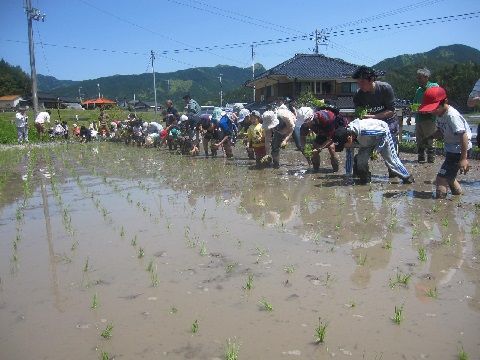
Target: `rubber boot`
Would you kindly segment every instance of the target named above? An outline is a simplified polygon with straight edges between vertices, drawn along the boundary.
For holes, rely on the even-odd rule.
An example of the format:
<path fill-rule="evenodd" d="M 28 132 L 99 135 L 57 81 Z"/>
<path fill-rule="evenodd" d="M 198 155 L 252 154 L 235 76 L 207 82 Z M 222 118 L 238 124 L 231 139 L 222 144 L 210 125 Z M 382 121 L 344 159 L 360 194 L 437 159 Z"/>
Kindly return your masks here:
<path fill-rule="evenodd" d="M 272 164 L 273 168 L 278 169 L 280 167 L 279 162 L 279 155 L 275 155 L 277 156 L 272 156 Z"/>
<path fill-rule="evenodd" d="M 424 149 L 419 149 L 418 152 L 418 162 L 420 163 L 424 163 L 425 161 L 425 154 Z"/>
<path fill-rule="evenodd" d="M 371 182 L 371 175 L 370 171 L 363 171 L 357 170 L 357 172 L 359 179 L 358 183 L 362 185 L 363 185 L 367 184 Z"/>
<path fill-rule="evenodd" d="M 312 163 L 314 173 L 319 171 L 320 163 L 320 156 L 318 152 L 314 150 L 312 153 L 311 161 Z"/>
<path fill-rule="evenodd" d="M 434 149 L 427 149 L 427 162 L 430 163 L 434 163 L 435 161 L 435 154 Z"/>
<path fill-rule="evenodd" d="M 336 157 L 331 157 L 331 159 L 330 160 L 333 171 L 335 173 L 339 171 L 339 158 L 335 156 Z"/>

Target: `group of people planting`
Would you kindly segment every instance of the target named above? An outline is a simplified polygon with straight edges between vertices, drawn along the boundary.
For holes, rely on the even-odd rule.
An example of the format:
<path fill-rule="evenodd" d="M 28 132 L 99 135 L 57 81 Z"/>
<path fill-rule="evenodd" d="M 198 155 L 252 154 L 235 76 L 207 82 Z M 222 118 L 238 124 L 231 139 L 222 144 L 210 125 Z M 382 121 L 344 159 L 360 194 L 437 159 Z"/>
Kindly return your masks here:
<path fill-rule="evenodd" d="M 233 158 L 232 148 L 237 142 L 237 138 L 242 138 L 249 158 L 255 160 L 258 167 L 280 167 L 280 152 L 293 136 L 297 148 L 313 167 L 313 171 L 318 171 L 320 166 L 320 152 L 325 149 L 329 152 L 333 172 L 339 171 L 339 153 L 345 149 L 345 173 L 354 177 L 360 185 L 371 182 L 369 160 L 378 155 L 383 158 L 390 178 L 399 177 L 405 185 L 413 183 L 414 179 L 398 156 L 398 138 L 399 124 L 395 112 L 393 88 L 387 83 L 377 80 L 377 75 L 373 69 L 361 65 L 351 77 L 357 80 L 358 90 L 353 99 L 357 117 L 349 123 L 334 106 L 326 105 L 314 108 L 306 107 L 296 108 L 289 99 L 282 99 L 262 113 L 237 106 L 230 113 L 216 107 L 211 114 L 203 114 L 200 105 L 188 95 L 184 95 L 185 111 L 181 116 L 171 100 L 167 100 L 164 112 L 164 125 L 154 122 L 144 122 L 131 113 L 125 121 L 109 121 L 107 113 L 101 110 L 97 127 L 93 124 L 89 127 L 73 125 L 72 133 L 86 142 L 97 136 L 114 139 L 143 146 L 167 146 L 169 150 L 186 155 L 198 155 L 203 147 L 204 156 L 217 156 L 219 150 L 223 150 L 224 157 Z M 418 161 L 424 163 L 426 150 L 428 162 L 434 162 L 433 138 L 442 138 L 445 146 L 445 159 L 438 172 L 436 180 L 436 197 L 446 198 L 448 187 L 454 195 L 463 193 L 461 187 L 456 179 L 458 172 L 467 173 L 469 169 L 468 153 L 472 146 L 470 127 L 460 113 L 449 104 L 446 91 L 437 84 L 427 81 L 430 73 L 426 68 L 417 71 L 419 86 L 415 98 L 419 105 L 415 110 L 417 123 Z M 23 130 L 26 122 L 25 113 L 19 110 L 16 117 L 19 142 L 28 138 Z M 49 113 L 38 114 L 36 123 L 37 129 L 44 130 L 45 123 L 49 122 Z M 358 153 L 353 156 L 355 147 Z"/>

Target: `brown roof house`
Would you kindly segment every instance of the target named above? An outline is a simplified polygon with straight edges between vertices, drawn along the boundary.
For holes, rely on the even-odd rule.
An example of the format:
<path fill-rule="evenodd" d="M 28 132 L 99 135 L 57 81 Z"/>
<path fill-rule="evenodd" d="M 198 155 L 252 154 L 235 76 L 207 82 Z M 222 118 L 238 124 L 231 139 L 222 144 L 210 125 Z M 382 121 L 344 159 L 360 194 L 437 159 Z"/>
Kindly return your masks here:
<path fill-rule="evenodd" d="M 1 96 L 0 99 L 0 109 L 11 109 L 16 107 L 22 99 L 23 98 L 19 95 L 7 95 L 5 96 Z"/>
<path fill-rule="evenodd" d="M 264 102 L 268 103 L 273 101 L 280 97 L 296 98 L 306 91 L 315 94 L 318 99 L 325 99 L 334 104 L 339 108 L 353 108 L 353 96 L 357 90 L 357 83 L 351 76 L 359 66 L 337 58 L 331 58 L 321 54 L 296 54 L 294 57 L 258 75 L 253 79 L 244 84 L 248 87 L 255 87 L 255 102 L 260 103 Z"/>

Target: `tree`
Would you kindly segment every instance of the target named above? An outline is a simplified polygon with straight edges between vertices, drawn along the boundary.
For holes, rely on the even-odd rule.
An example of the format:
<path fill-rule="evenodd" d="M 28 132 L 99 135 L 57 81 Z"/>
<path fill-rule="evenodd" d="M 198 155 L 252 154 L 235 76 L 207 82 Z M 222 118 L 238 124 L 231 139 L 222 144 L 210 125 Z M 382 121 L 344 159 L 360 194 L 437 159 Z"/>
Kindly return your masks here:
<path fill-rule="evenodd" d="M 6 62 L 5 60 L 1 59 L 0 62 L 0 96 L 9 95 L 18 95 L 25 96 L 31 92 L 31 81 L 29 76 L 18 66 L 13 66 Z"/>

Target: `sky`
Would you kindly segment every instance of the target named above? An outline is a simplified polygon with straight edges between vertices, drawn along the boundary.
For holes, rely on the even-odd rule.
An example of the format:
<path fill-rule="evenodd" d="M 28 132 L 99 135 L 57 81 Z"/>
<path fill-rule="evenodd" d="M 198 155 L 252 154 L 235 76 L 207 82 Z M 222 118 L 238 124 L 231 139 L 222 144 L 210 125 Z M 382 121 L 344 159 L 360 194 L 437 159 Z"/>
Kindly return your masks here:
<path fill-rule="evenodd" d="M 32 0 L 32 6 L 46 14 L 45 21 L 33 21 L 37 73 L 52 76 L 62 80 L 87 80 L 119 74 L 139 74 L 152 71 L 150 56 L 152 49 L 155 54 L 154 68 L 156 72 L 163 73 L 194 67 L 225 65 L 248 67 L 252 65 L 251 44 L 256 43 L 254 47 L 254 61 L 270 68 L 292 57 L 297 53 L 313 53 L 315 41 L 301 37 L 317 31 L 328 36 L 319 47 L 320 53 L 356 64 L 372 65 L 386 58 L 428 51 L 441 45 L 463 44 L 480 49 L 480 0 L 363 0 L 359 1 L 345 0 L 326 1 L 316 0 L 299 1 L 247 0 L 238 1 L 218 0 L 141 0 L 129 1 L 107 0 Z M 19 66 L 30 75 L 27 23 L 23 0 L 0 0 L 0 57 L 12 65 Z M 456 16 L 475 12 L 472 18 Z M 384 31 L 374 30 L 388 26 Z"/>

